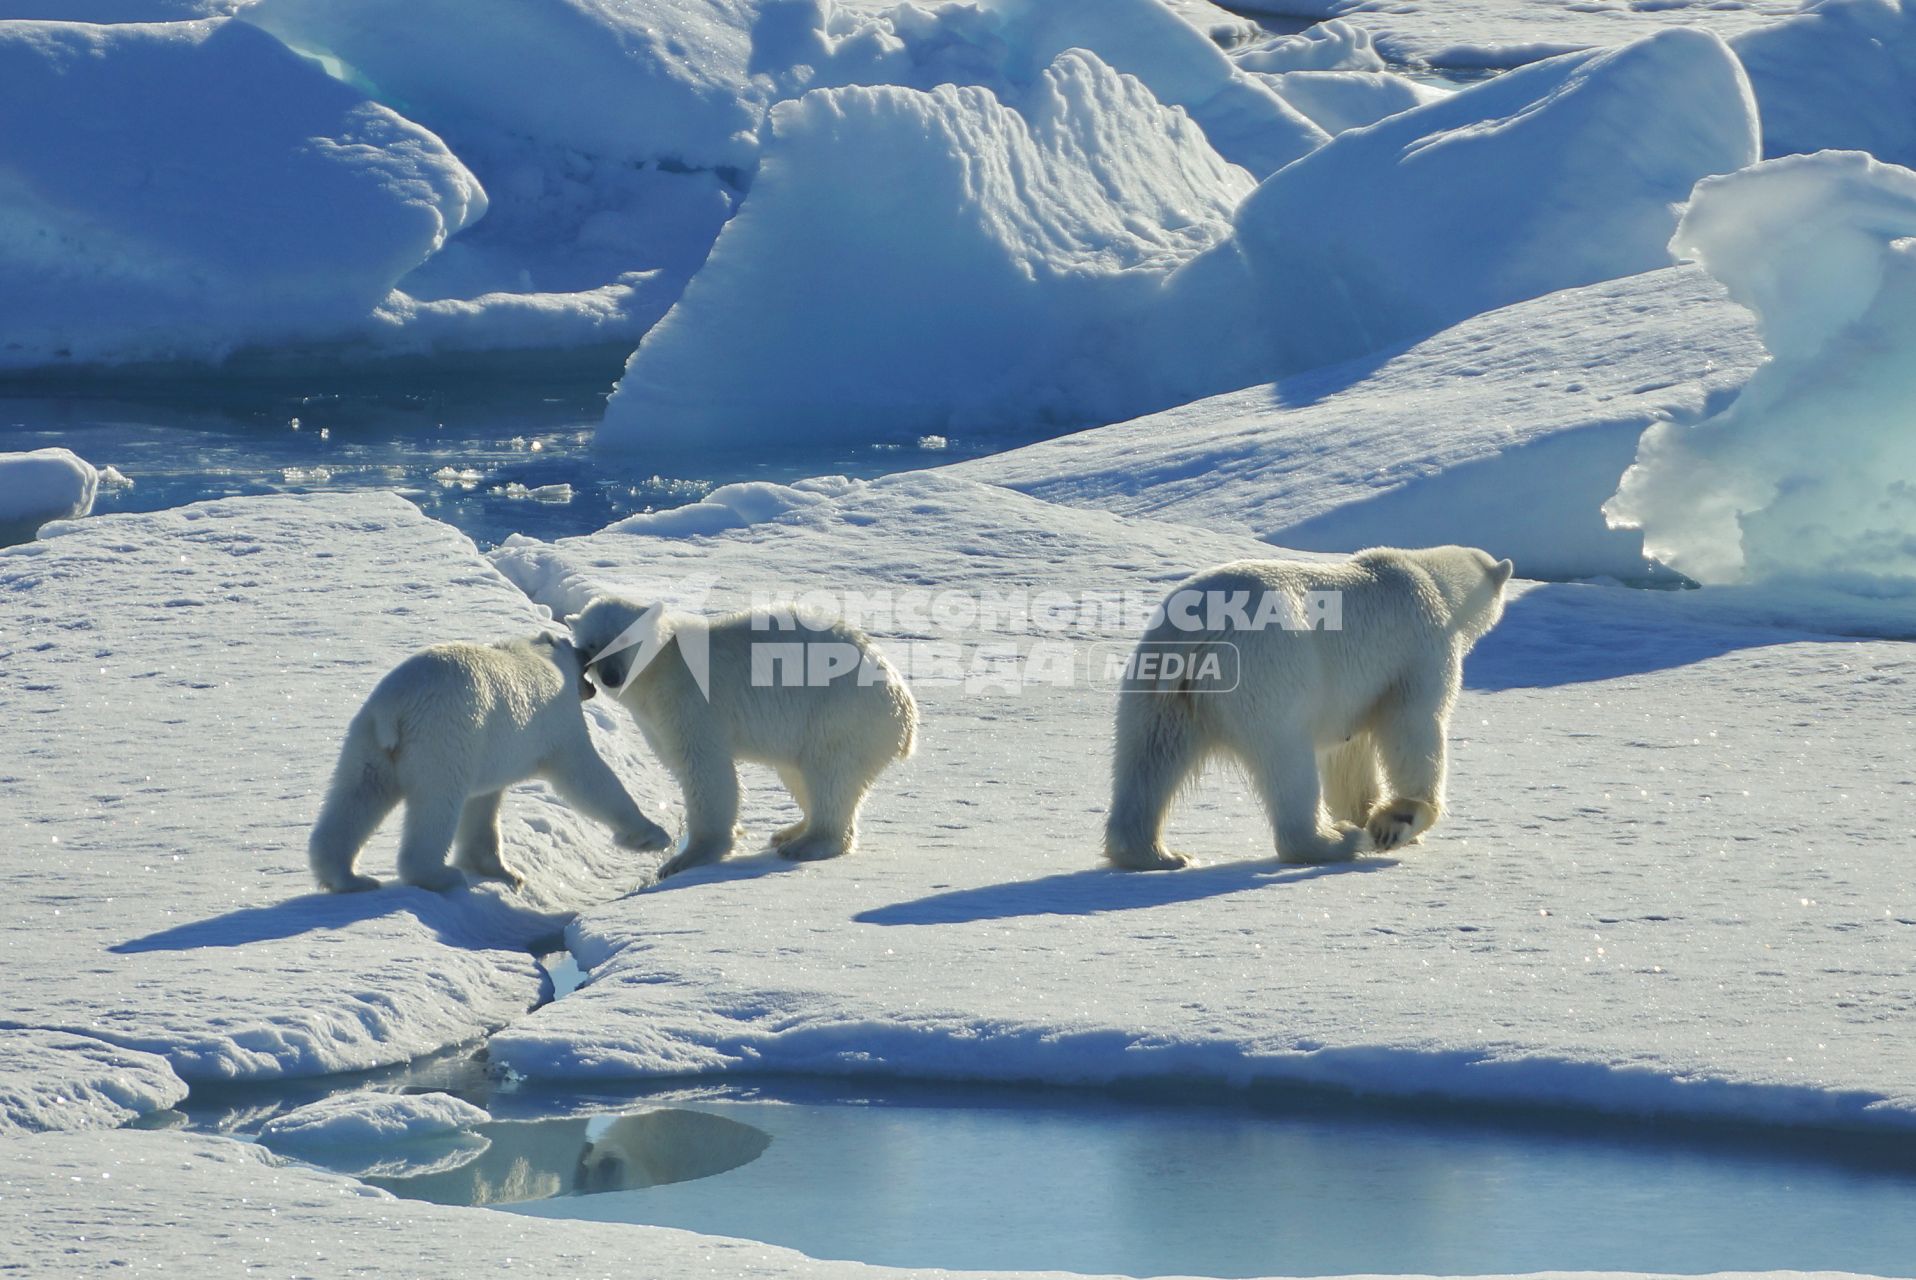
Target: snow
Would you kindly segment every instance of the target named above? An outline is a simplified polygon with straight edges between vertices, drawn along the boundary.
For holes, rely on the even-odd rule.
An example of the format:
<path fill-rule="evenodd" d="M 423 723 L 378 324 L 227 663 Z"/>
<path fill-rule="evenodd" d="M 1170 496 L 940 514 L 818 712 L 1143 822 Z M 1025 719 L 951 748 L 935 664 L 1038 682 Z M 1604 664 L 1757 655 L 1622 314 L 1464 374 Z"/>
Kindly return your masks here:
<path fill-rule="evenodd" d="M 1616 522 L 1642 529 L 1648 552 L 1697 580 L 1711 582 L 1788 578 L 1907 598 L 1916 590 L 1916 498 L 1908 490 L 1916 465 L 1909 410 L 1916 387 L 1907 353 L 1916 336 L 1916 172 L 1880 163 L 1859 152 L 1826 152 L 1776 160 L 1698 186 L 1672 247 L 1695 258 L 1755 314 L 1772 358 L 1725 411 L 1696 425 L 1657 424 L 1645 432 L 1634 464 L 1607 510 Z"/>
<path fill-rule="evenodd" d="M 1387 64 L 1375 48 L 1373 39 L 1368 29 L 1332 19 L 1293 35 L 1276 36 L 1230 52 L 1230 56 L 1241 69 L 1263 73 L 1285 73 L 1297 71 L 1383 71 Z"/>
<path fill-rule="evenodd" d="M 1247 0 L 1234 6 L 1245 11 L 1313 18 L 1335 18 L 1369 33 L 1379 50 L 1393 61 L 1456 68 L 1495 68 L 1516 66 L 1564 52 L 1619 45 L 1666 27 L 1697 27 L 1728 39 L 1798 13 L 1803 0 Z"/>
<path fill-rule="evenodd" d="M 1222 161 L 1187 117 L 1162 107 L 1142 85 L 1078 50 L 1060 55 L 1015 109 L 981 88 L 849 88 L 815 92 L 773 111 L 772 134 L 750 196 L 677 306 L 642 342 L 610 403 L 600 440 L 624 448 L 691 438 L 716 446 L 796 432 L 817 440 L 913 439 L 960 422 L 1118 416 L 1172 402 L 1159 368 L 1125 366 L 1104 350 L 1125 312 L 1155 307 L 1170 270 L 1227 235 L 1231 210 L 1251 186 L 1244 172 Z"/>
<path fill-rule="evenodd" d="M 1386 117 L 1448 97 L 1449 91 L 1384 72 L 1306 70 L 1281 73 L 1259 73 L 1259 78 L 1330 136 L 1372 124 Z"/>
<path fill-rule="evenodd" d="M 185 1097 L 187 1087 L 160 1056 L 116 1047 L 86 1036 L 30 1029 L 0 1029 L 0 1138 L 13 1138 L 27 1133 L 116 1126 L 150 1112 L 171 1106 Z"/>
<path fill-rule="evenodd" d="M 1264 182 L 1235 212 L 1236 239 L 1216 254 L 1242 254 L 1280 361 L 1261 375 L 1321 365 L 1440 328 L 1507 303 L 1666 265 L 1678 206 L 1699 178 L 1740 168 L 1757 158 L 1755 113 L 1743 73 L 1720 39 L 1692 31 L 1667 31 L 1611 51 L 1570 55 L 1527 67 L 1338 138 Z"/>
<path fill-rule="evenodd" d="M 1887 162 L 1916 166 L 1916 11 L 1901 0 L 1824 0 L 1793 19 L 1738 36 L 1732 44 L 1748 73 L 1761 108 L 1765 157 L 1830 149 L 1864 150 Z"/>
<path fill-rule="evenodd" d="M 327 75 L 253 27 L 218 20 L 145 25 L 0 22 L 0 116 L 31 123 L 0 136 L 0 289 L 10 301 L 0 321 L 0 367 L 217 359 L 240 347 L 330 339 L 361 321 L 399 279 L 486 209 L 480 185 L 436 137 Z"/>
<path fill-rule="evenodd" d="M 55 447 L 26 452 L 0 453 L 0 546 L 31 539 L 40 526 L 52 520 L 70 519 L 88 515 L 104 477 L 92 465 L 68 449 Z"/>
<path fill-rule="evenodd" d="M 489 1120 L 487 1111 L 445 1093 L 395 1094 L 360 1091 L 334 1095 L 273 1117 L 260 1130 L 261 1141 L 270 1147 L 290 1151 L 394 1143 L 455 1132 Z"/>
<path fill-rule="evenodd" d="M 546 618 L 491 569 L 464 537 L 391 494 L 250 497 L 53 526 L 41 540 L 0 552 L 0 728 L 12 856 L 0 874 L 0 927 L 11 971 L 33 975 L 9 986 L 7 1024 L 76 1034 L 162 1057 L 187 1082 L 322 1074 L 402 1061 L 499 1027 L 540 999 L 546 981 L 527 948 L 553 937 L 574 909 L 642 882 L 656 859 L 627 855 L 538 784 L 514 789 L 504 808 L 505 845 L 530 882 L 520 895 L 489 884 L 444 896 L 398 887 L 346 897 L 314 893 L 305 863 L 305 839 L 349 718 L 382 673 L 427 643 L 533 634 Z M 641 803 L 661 817 L 659 775 L 605 730 L 612 722 L 596 700 L 586 712 Z M 390 877 L 398 824 L 390 821 L 365 854 L 374 874 Z"/>
<path fill-rule="evenodd" d="M 1696 421 L 1723 407 L 1764 357 L 1749 314 L 1698 268 L 1682 266 L 1554 294 L 1472 318 L 1415 345 L 953 466 L 950 472 L 1076 506 L 1238 530 L 1281 546 L 1348 553 L 1371 545 L 1478 545 L 1516 560 L 1521 576 L 1555 579 L 1602 575 L 1636 580 L 1649 575 L 1640 535 L 1607 527 L 1599 508 L 1632 458 L 1638 436 L 1655 420 Z"/>
<path fill-rule="evenodd" d="M 1112 694 L 1084 664 L 1135 633 L 1093 609 L 1052 632 L 971 623 L 962 609 L 904 623 L 860 612 L 875 636 L 910 668 L 925 727 L 918 754 L 879 783 L 855 856 L 817 865 L 747 855 L 583 913 L 567 936 L 591 983 L 492 1037 L 491 1060 L 533 1077 L 577 1080 L 693 1072 L 788 1071 L 1096 1083 L 1148 1078 L 1325 1083 L 1373 1094 L 1530 1102 L 1633 1113 L 1905 1129 L 1916 1125 L 1910 1009 L 1916 981 L 1895 959 L 1916 909 L 1889 845 L 1906 838 L 1911 788 L 1901 687 L 1916 671 L 1907 645 L 1841 640 L 1733 617 L 1712 592 L 1644 592 L 1604 586 L 1531 586 L 1472 660 L 1453 728 L 1452 814 L 1423 848 L 1338 869 L 1275 868 L 1268 860 L 1268 829 L 1236 779 L 1213 777 L 1176 815 L 1176 839 L 1207 865 L 1163 876 L 1109 871 L 1097 859 Z M 934 472 L 876 480 L 737 529 L 680 538 L 621 529 L 500 554 L 501 567 L 559 608 L 588 580 L 707 576 L 715 610 L 764 594 L 916 592 L 1156 592 L 1194 566 L 1270 551 L 1249 538 L 1065 508 Z M 768 778 L 752 776 L 744 822 L 755 840 L 790 814 Z M 1071 683 L 1034 661 L 1039 641 L 1071 647 Z M 961 646 L 942 678 L 919 661 L 928 642 Z M 1835 792 L 1845 796 L 1840 829 L 1826 819 Z M 1010 669 L 1006 644 L 1032 662 Z"/>

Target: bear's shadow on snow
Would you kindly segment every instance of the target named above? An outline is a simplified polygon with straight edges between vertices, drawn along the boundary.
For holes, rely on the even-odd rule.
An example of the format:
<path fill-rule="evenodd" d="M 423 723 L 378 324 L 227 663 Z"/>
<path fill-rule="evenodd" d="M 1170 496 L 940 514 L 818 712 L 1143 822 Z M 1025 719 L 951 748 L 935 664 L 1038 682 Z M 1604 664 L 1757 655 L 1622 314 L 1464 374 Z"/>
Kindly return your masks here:
<path fill-rule="evenodd" d="M 440 944 L 466 950 L 510 949 L 513 944 L 501 938 L 554 934 L 563 928 L 567 914 L 542 912 L 510 900 L 509 895 L 466 888 L 443 894 L 389 883 L 379 890 L 356 893 L 313 893 L 272 904 L 240 908 L 224 914 L 180 925 L 109 946 L 109 953 L 124 954 L 234 947 L 287 939 L 319 931 L 336 930 L 388 916 L 410 915 L 429 930 Z"/>
<path fill-rule="evenodd" d="M 1278 888 L 1330 875 L 1371 873 L 1398 866 L 1397 858 L 1368 857 L 1349 862 L 1313 865 L 1283 865 L 1271 859 L 1234 862 L 1162 872 L 1139 872 L 1100 867 L 1039 878 L 952 891 L 863 911 L 852 918 L 855 923 L 886 925 L 928 925 L 966 923 L 1044 915 L 1094 915 L 1191 902 L 1248 890 Z"/>

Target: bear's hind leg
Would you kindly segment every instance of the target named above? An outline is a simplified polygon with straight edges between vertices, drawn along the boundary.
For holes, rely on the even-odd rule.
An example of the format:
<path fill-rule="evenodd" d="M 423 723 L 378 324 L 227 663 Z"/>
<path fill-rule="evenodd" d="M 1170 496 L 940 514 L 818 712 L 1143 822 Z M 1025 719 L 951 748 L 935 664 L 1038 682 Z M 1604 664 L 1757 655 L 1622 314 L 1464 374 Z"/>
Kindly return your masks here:
<path fill-rule="evenodd" d="M 1360 731 L 1344 742 L 1318 754 L 1325 806 L 1333 820 L 1363 825 L 1385 793 L 1376 749 L 1368 732 Z"/>
<path fill-rule="evenodd" d="M 1274 726 L 1254 749 L 1239 752 L 1272 821 L 1280 862 L 1314 864 L 1348 860 L 1370 849 L 1370 842 L 1363 829 L 1345 821 L 1327 826 L 1316 753 L 1307 735 L 1300 731 L 1284 731 L 1283 726 Z"/>
<path fill-rule="evenodd" d="M 1172 799 L 1195 770 L 1201 758 L 1196 729 L 1179 695 L 1128 689 L 1120 694 L 1113 768 L 1113 794 L 1105 832 L 1105 858 L 1120 868 L 1140 870 L 1173 869 L 1189 865 L 1190 856 L 1164 848 L 1162 830 Z"/>
<path fill-rule="evenodd" d="M 378 878 L 354 872 L 354 866 L 361 847 L 400 800 L 394 780 L 376 765 L 368 765 L 356 771 L 344 765 L 333 779 L 309 839 L 309 866 L 321 888 L 334 892 L 359 892 L 381 887 Z"/>
<path fill-rule="evenodd" d="M 434 891 L 445 891 L 464 886 L 465 878 L 459 871 L 446 865 L 446 857 L 460 826 L 465 800 L 464 794 L 456 793 L 406 799 L 401 841 L 397 859 L 400 880 L 410 885 Z"/>
<path fill-rule="evenodd" d="M 846 761 L 829 750 L 820 753 L 825 763 L 813 762 L 801 778 L 806 800 L 806 819 L 804 833 L 780 845 L 780 856 L 797 861 L 827 860 L 849 853 L 855 844 L 857 815 L 871 780 L 869 772 L 857 768 L 857 761 Z"/>
<path fill-rule="evenodd" d="M 804 836 L 809 826 L 811 803 L 803 772 L 792 766 L 782 764 L 775 767 L 781 781 L 800 809 L 800 819 L 776 831 L 770 838 L 770 846 L 776 850 Z"/>
<path fill-rule="evenodd" d="M 504 791 L 496 791 L 469 798 L 463 808 L 453 846 L 453 866 L 477 876 L 504 880 L 515 889 L 523 888 L 524 876 L 501 861 L 501 839 L 498 819 Z"/>

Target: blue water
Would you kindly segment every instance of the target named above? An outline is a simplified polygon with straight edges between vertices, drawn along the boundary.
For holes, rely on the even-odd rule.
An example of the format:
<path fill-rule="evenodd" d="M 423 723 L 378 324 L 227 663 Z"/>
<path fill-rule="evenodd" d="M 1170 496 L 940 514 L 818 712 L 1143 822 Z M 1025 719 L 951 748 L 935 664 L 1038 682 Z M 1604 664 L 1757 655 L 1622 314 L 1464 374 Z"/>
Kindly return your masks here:
<path fill-rule="evenodd" d="M 606 454 L 592 447 L 606 388 L 590 380 L 459 385 L 440 379 L 395 384 L 359 383 L 318 392 L 282 384 L 196 383 L 136 400 L 72 394 L 0 396 L 0 451 L 66 446 L 97 466 L 113 466 L 135 482 L 131 488 L 101 490 L 94 512 L 153 511 L 210 498 L 280 492 L 394 490 L 490 549 L 515 532 L 546 539 L 591 532 L 630 514 L 694 502 L 717 485 L 747 479 L 782 481 L 824 474 L 866 476 L 941 464 L 1025 443 L 1031 436 L 947 440 L 934 445 L 866 445 L 822 450 L 798 440 L 744 454 L 695 447 Z M 566 484 L 572 493 L 563 503 L 507 495 L 512 484 L 533 490 Z"/>
<path fill-rule="evenodd" d="M 1907 1142 L 1837 1134 L 1685 1128 L 1529 1114 L 1375 1105 L 1323 1093 L 1119 1095 L 1094 1091 L 784 1080 L 566 1092 L 494 1080 L 474 1058 L 450 1054 L 399 1073 L 344 1082 L 345 1087 L 451 1091 L 488 1107 L 495 1118 L 457 1145 L 381 1148 L 374 1173 L 363 1150 L 340 1153 L 338 1168 L 409 1199 L 484 1205 L 529 1215 L 668 1226 L 783 1245 L 818 1258 L 989 1271 L 1036 1269 L 1139 1275 L 1508 1274 L 1552 1269 L 1688 1273 L 1748 1269 L 1846 1270 L 1916 1277 L 1916 1156 Z M 279 1109 L 343 1086 L 315 1081 L 191 1099 L 186 1121 L 195 1128 L 246 1134 Z"/>

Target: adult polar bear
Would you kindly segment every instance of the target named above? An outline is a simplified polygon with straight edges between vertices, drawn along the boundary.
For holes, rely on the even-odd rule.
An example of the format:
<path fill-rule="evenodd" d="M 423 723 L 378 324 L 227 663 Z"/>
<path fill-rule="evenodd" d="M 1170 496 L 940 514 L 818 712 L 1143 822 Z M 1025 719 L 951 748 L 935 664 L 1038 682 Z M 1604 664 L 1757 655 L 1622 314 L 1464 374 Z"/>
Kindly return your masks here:
<path fill-rule="evenodd" d="M 605 595 L 567 621 L 600 684 L 617 692 L 661 762 L 681 783 L 686 811 L 686 846 L 659 869 L 660 877 L 726 857 L 733 847 L 740 800 L 736 764 L 741 760 L 772 765 L 804 816 L 771 838 L 780 855 L 794 860 L 826 860 L 852 851 L 861 802 L 879 773 L 914 749 L 918 709 L 903 679 L 866 635 L 843 622 L 814 622 L 795 612 L 742 612 L 710 620 Z"/>
<path fill-rule="evenodd" d="M 580 652 L 566 639 L 543 633 L 539 638 L 484 645 L 456 643 L 434 646 L 409 657 L 382 678 L 352 720 L 329 789 L 309 840 L 309 864 L 321 887 L 338 892 L 376 889 L 381 882 L 353 869 L 364 841 L 403 799 L 406 811 L 397 860 L 401 881 L 441 891 L 464 883 L 460 871 L 444 865 L 450 847 L 457 868 L 520 885 L 523 877 L 501 860 L 498 818 L 503 788 L 536 776 L 545 779 L 572 807 L 612 828 L 618 845 L 637 851 L 664 849 L 670 834 L 646 817 L 592 746 L 580 704 L 594 694 Z"/>
<path fill-rule="evenodd" d="M 1473 548 L 1446 546 L 1419 550 L 1371 548 L 1343 562 L 1240 561 L 1209 569 L 1174 588 L 1136 649 L 1119 701 L 1112 800 L 1106 834 L 1105 856 L 1119 867 L 1156 870 L 1185 866 L 1191 859 L 1164 846 L 1163 827 L 1170 801 L 1209 757 L 1232 756 L 1244 766 L 1271 817 L 1280 860 L 1307 863 L 1337 861 L 1415 841 L 1443 814 L 1447 721 L 1459 689 L 1465 653 L 1499 620 L 1513 564 Z M 1203 687 L 1204 656 L 1213 657 L 1218 688 Z M 1158 660 L 1171 653 L 1186 656 L 1184 663 Z M 1311 625 L 1327 615 L 1336 625 Z"/>

